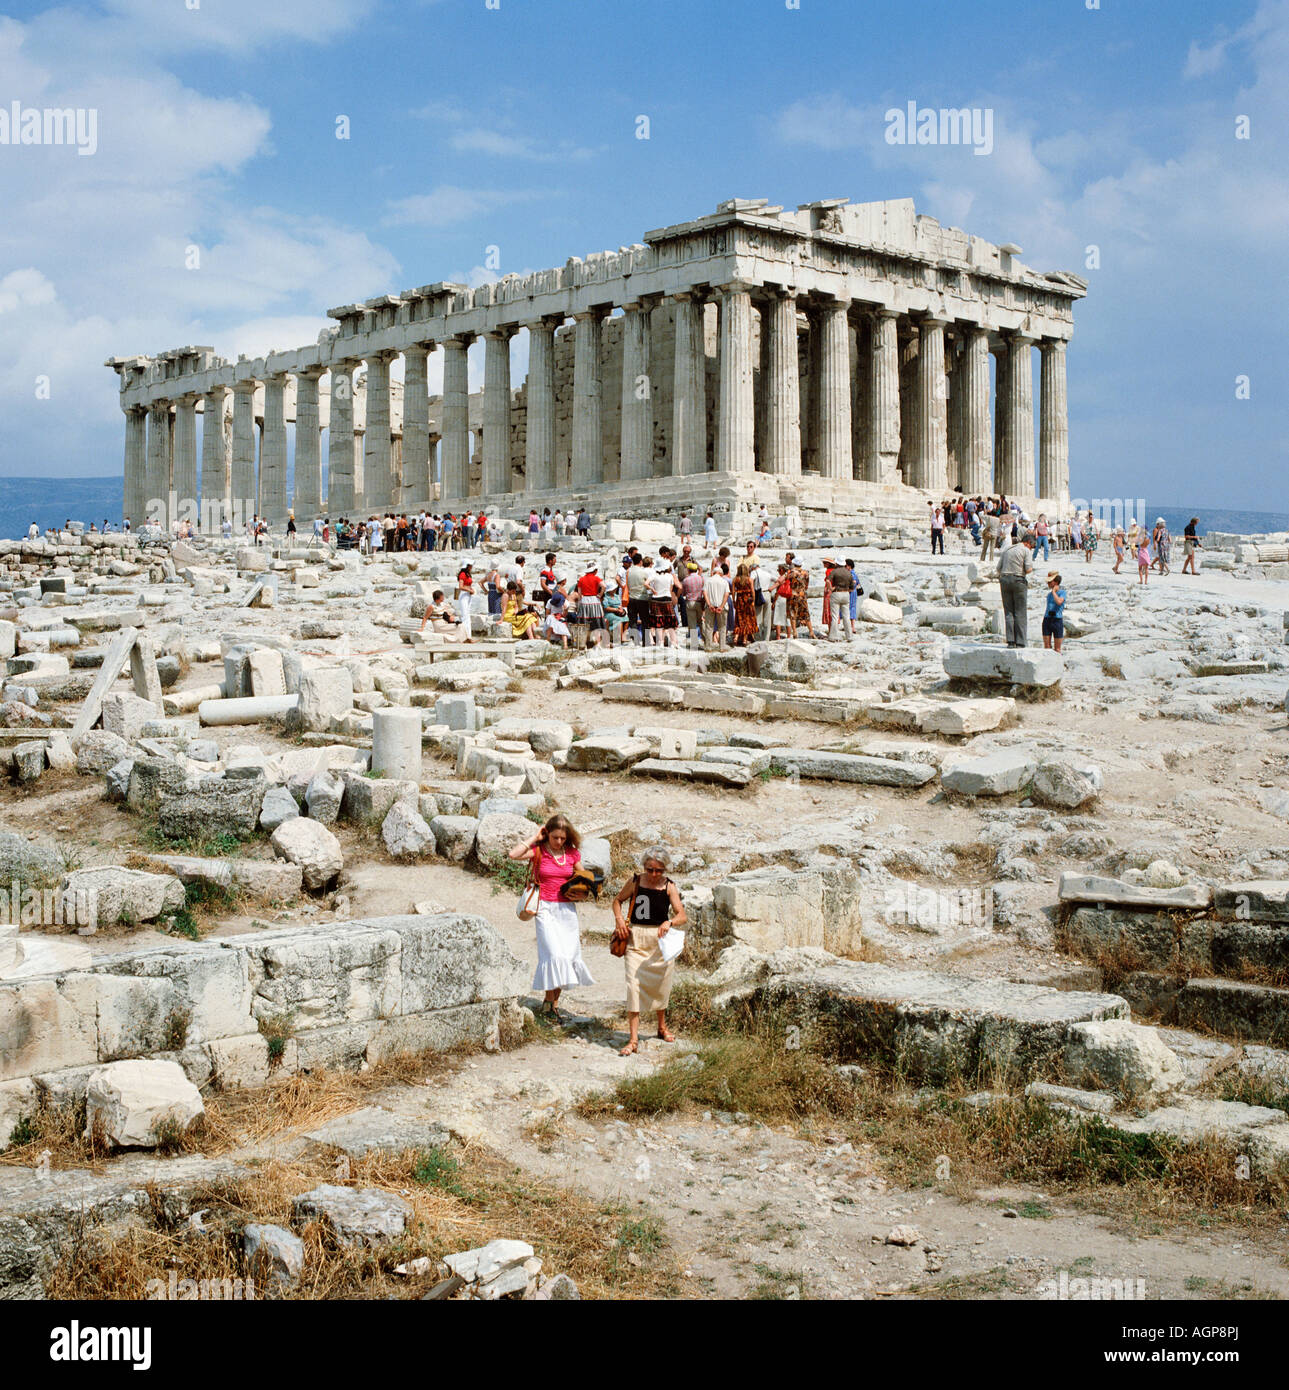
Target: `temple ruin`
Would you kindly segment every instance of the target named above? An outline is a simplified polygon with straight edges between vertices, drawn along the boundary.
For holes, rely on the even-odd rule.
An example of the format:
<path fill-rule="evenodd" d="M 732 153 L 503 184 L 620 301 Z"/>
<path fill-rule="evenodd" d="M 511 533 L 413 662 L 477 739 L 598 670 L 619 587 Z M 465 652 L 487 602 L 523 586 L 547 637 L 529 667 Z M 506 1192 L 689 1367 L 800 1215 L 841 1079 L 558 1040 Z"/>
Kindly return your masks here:
<path fill-rule="evenodd" d="M 209 528 L 230 519 L 336 516 L 472 506 L 498 516 L 583 503 L 594 513 L 674 516 L 684 511 L 797 508 L 807 519 L 915 518 L 946 491 L 999 492 L 1056 515 L 1069 505 L 1066 346 L 1087 281 L 1069 272 L 1038 273 L 1020 262 L 1015 244 L 995 245 L 916 212 L 909 198 L 856 205 L 833 198 L 786 211 L 760 200 L 733 199 L 703 218 L 645 233 L 644 242 L 476 287 L 441 282 L 334 308 L 315 344 L 233 363 L 203 345 L 112 360 L 126 421 L 124 513 L 134 525 L 189 515 Z M 517 390 L 512 383 L 512 338 L 528 337 L 528 377 Z M 466 352 L 482 339 L 483 391 L 470 393 Z M 442 394 L 430 395 L 430 353 L 442 353 Z M 1036 423 L 1033 349 L 1041 359 Z"/>

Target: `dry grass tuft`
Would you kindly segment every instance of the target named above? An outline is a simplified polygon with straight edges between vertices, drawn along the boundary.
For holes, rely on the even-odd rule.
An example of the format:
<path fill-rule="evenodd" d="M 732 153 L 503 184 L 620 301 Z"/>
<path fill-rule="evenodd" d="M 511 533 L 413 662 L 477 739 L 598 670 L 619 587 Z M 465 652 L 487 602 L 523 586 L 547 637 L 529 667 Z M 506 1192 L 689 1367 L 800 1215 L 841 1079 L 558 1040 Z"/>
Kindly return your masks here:
<path fill-rule="evenodd" d="M 484 1149 L 376 1153 L 351 1162 L 352 1186 L 380 1188 L 403 1197 L 414 1209 L 403 1237 L 375 1248 L 342 1246 L 327 1226 L 313 1221 L 298 1229 L 306 1250 L 300 1286 L 281 1292 L 262 1278 L 255 1280 L 255 1298 L 324 1299 L 416 1299 L 445 1274 L 442 1257 L 502 1236 L 527 1240 L 542 1260 L 545 1273 L 566 1273 L 577 1283 L 583 1298 L 673 1298 L 680 1293 L 679 1270 L 654 1218 L 634 1216 L 624 1207 L 599 1203 L 522 1173 Z M 78 1217 L 46 1288 L 49 1298 L 146 1299 L 150 1280 L 167 1281 L 171 1269 L 183 1280 L 234 1280 L 254 1276 L 242 1252 L 244 1226 L 254 1221 L 292 1227 L 292 1199 L 322 1182 L 336 1181 L 329 1158 L 313 1162 L 269 1163 L 253 1174 L 198 1186 L 180 1198 L 153 1189 L 150 1212 L 125 1229 L 96 1226 Z M 422 1257 L 432 1262 L 426 1275 L 404 1277 L 394 1273 L 395 1266 Z M 194 1230 L 186 1217 L 200 1211 L 204 1230 Z"/>

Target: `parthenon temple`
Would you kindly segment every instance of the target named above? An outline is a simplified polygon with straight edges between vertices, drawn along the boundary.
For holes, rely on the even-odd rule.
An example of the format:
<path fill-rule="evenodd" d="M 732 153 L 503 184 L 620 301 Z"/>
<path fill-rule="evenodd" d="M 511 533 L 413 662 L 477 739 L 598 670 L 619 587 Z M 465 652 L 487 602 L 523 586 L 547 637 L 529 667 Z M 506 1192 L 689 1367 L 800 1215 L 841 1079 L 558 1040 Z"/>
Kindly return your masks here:
<path fill-rule="evenodd" d="M 473 507 L 497 516 L 574 503 L 599 514 L 669 516 L 685 510 L 795 507 L 818 518 L 917 517 L 947 491 L 999 492 L 1055 514 L 1069 503 L 1066 353 L 1075 302 L 1088 282 L 1068 272 L 1039 273 L 1018 261 L 1019 246 L 993 244 L 915 212 L 911 199 L 856 204 L 835 198 L 788 209 L 736 198 L 705 217 L 646 233 L 643 243 L 479 286 L 440 282 L 331 309 L 315 344 L 232 363 L 203 345 L 107 361 L 117 371 L 126 423 L 124 513 L 133 522 L 173 520 L 176 508 L 209 527 L 222 519 L 334 517 Z M 515 390 L 511 362 L 526 335 L 527 376 Z M 483 356 L 482 391 L 469 391 L 471 351 Z M 1036 422 L 1033 350 L 1041 361 Z"/>

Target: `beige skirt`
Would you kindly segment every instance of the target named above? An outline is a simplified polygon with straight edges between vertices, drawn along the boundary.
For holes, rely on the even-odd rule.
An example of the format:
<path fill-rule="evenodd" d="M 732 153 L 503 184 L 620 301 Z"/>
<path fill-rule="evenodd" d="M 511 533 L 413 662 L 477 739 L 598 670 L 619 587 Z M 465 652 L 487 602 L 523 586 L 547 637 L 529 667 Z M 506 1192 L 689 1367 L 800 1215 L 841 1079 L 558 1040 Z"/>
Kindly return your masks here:
<path fill-rule="evenodd" d="M 626 977 L 627 1013 L 651 1012 L 665 1009 L 668 1004 L 675 961 L 663 961 L 658 942 L 658 929 L 632 924 L 630 943 L 624 958 Z"/>

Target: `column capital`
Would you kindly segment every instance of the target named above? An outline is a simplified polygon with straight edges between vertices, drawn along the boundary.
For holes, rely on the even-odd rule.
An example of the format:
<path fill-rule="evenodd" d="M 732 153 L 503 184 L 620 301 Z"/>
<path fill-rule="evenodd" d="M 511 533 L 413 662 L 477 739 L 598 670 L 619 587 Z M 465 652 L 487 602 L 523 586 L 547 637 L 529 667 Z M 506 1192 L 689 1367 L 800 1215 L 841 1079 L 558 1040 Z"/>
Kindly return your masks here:
<path fill-rule="evenodd" d="M 174 397 L 174 404 L 177 406 L 190 406 L 194 407 L 200 398 L 200 394 L 196 392 L 186 392 Z"/>
<path fill-rule="evenodd" d="M 1068 340 L 1063 338 L 1051 337 L 1044 337 L 1039 340 L 1040 350 L 1045 353 L 1050 352 L 1064 353 L 1068 345 Z"/>
<path fill-rule="evenodd" d="M 791 299 L 795 301 L 802 296 L 797 287 L 777 284 L 767 284 L 763 287 L 766 298 L 775 299 Z"/>
<path fill-rule="evenodd" d="M 403 357 L 417 357 L 428 358 L 429 353 L 434 350 L 435 344 L 433 340 L 428 340 L 407 345 L 403 350 Z"/>
<path fill-rule="evenodd" d="M 850 296 L 826 291 L 815 291 L 810 296 L 811 300 L 820 308 L 827 309 L 839 309 L 848 310 L 853 302 Z"/>
<path fill-rule="evenodd" d="M 530 333 L 537 330 L 548 330 L 555 331 L 565 322 L 566 316 L 558 313 L 542 315 L 529 319 L 522 320 L 520 326 L 527 329 Z"/>
<path fill-rule="evenodd" d="M 915 322 L 920 326 L 948 328 L 953 323 L 952 319 L 941 314 L 928 313 Z"/>
<path fill-rule="evenodd" d="M 758 286 L 749 281 L 735 279 L 730 281 L 721 283 L 715 287 L 724 295 L 736 293 L 745 293 L 750 295 Z"/>
<path fill-rule="evenodd" d="M 443 347 L 449 347 L 467 349 L 476 340 L 477 334 L 469 331 L 450 334 L 442 340 Z"/>
<path fill-rule="evenodd" d="M 318 381 L 328 368 L 320 364 L 302 368 L 294 373 L 298 380 L 307 380 Z"/>
<path fill-rule="evenodd" d="M 253 394 L 260 384 L 258 380 L 252 378 L 250 379 L 242 379 L 234 381 L 232 388 L 235 394 Z"/>
<path fill-rule="evenodd" d="M 1003 333 L 1004 340 L 1014 347 L 1033 346 L 1038 342 L 1038 337 L 1028 330 L 1014 330 Z"/>
<path fill-rule="evenodd" d="M 597 305 L 574 313 L 571 317 L 578 323 L 594 320 L 601 321 L 605 318 L 607 313 L 605 306 Z"/>
<path fill-rule="evenodd" d="M 506 323 L 497 325 L 485 331 L 483 337 L 507 342 L 513 337 L 520 327 L 520 323 Z"/>
<path fill-rule="evenodd" d="M 391 362 L 399 355 L 398 351 L 390 349 L 378 349 L 363 354 L 363 360 L 370 364 L 374 362 L 380 362 L 387 363 Z"/>
<path fill-rule="evenodd" d="M 678 302 L 697 302 L 701 304 L 706 303 L 709 295 L 709 286 L 694 286 L 682 290 L 670 292 L 666 297 Z"/>

